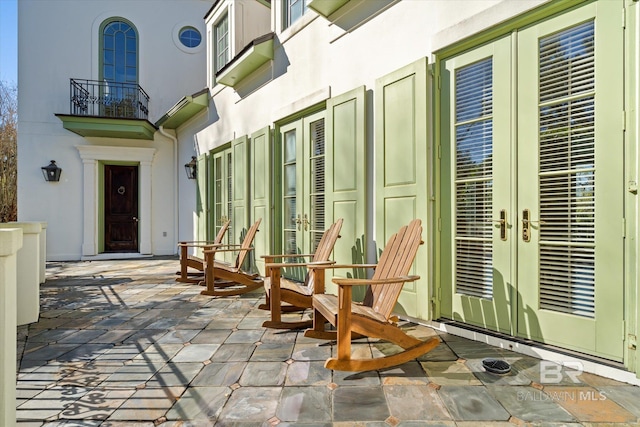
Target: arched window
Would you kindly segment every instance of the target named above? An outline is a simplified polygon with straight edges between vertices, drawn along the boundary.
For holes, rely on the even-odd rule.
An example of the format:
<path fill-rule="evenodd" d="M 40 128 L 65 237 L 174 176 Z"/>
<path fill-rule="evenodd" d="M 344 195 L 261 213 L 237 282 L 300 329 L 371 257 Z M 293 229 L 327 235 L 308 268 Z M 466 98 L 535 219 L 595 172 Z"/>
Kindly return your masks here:
<path fill-rule="evenodd" d="M 138 39 L 137 32 L 134 26 L 130 23 L 121 18 L 115 18 L 105 21 L 102 26 L 101 39 L 102 52 L 101 57 L 101 79 L 113 83 L 127 83 L 138 84 Z"/>

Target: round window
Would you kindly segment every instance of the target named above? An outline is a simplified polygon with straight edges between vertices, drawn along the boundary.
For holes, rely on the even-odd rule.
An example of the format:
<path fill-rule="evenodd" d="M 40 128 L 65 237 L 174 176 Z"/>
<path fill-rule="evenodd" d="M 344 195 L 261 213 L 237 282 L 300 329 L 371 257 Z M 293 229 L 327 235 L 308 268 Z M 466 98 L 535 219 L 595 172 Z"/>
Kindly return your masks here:
<path fill-rule="evenodd" d="M 185 46 L 189 48 L 194 48 L 200 45 L 202 37 L 199 31 L 193 27 L 186 27 L 181 29 L 179 33 L 179 39 L 181 43 Z"/>

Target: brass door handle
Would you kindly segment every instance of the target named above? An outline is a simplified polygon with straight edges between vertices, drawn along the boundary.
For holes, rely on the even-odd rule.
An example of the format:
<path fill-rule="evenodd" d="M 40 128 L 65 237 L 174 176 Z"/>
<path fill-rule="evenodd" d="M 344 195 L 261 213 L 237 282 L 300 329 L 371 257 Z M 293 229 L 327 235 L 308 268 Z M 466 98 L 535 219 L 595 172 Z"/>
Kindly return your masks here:
<path fill-rule="evenodd" d="M 531 220 L 531 214 L 529 209 L 524 209 L 522 215 L 522 238 L 524 242 L 530 242 L 531 238 L 531 224 L 537 224 L 539 226 L 547 223 L 542 220 Z"/>
<path fill-rule="evenodd" d="M 297 228 L 299 232 L 301 230 L 301 226 L 302 222 L 301 216 L 302 215 L 298 214 L 296 219 L 295 222 L 297 224 Z"/>
<path fill-rule="evenodd" d="M 304 214 L 303 220 L 302 221 L 304 225 L 304 230 L 307 231 L 310 223 L 308 219 L 307 214 Z"/>
<path fill-rule="evenodd" d="M 507 214 L 506 209 L 502 209 L 500 212 L 500 219 L 493 219 L 490 221 L 500 225 L 500 236 L 501 240 L 506 241 L 507 239 Z"/>
<path fill-rule="evenodd" d="M 134 217 L 132 218 L 134 222 L 138 223 L 139 221 L 140 220 L 136 217 Z"/>

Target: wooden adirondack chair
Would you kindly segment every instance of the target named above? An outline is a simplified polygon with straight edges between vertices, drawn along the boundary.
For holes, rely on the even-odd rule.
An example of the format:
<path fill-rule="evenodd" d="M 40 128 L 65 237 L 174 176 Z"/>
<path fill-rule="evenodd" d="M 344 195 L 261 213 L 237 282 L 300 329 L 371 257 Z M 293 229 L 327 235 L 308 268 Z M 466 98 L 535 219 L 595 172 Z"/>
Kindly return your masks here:
<path fill-rule="evenodd" d="M 332 278 L 333 282 L 338 285 L 338 296 L 318 293 L 314 294 L 312 303 L 314 310 L 314 327 L 305 331 L 305 336 L 324 339 L 337 339 L 337 357 L 328 359 L 324 366 L 329 369 L 348 371 L 361 371 L 382 369 L 404 363 L 430 351 L 438 345 L 440 340 L 436 337 L 423 341 L 409 335 L 397 326 L 398 317 L 392 316 L 392 311 L 398 299 L 404 283 L 418 280 L 419 276 L 407 276 L 420 245 L 422 229 L 420 220 L 415 220 L 403 227 L 389 239 L 375 267 L 375 273 L 371 279 Z M 351 359 L 351 339 L 357 337 L 379 338 L 396 344 L 405 350 L 398 353 L 371 359 Z M 363 285 L 369 286 L 363 303 L 352 302 L 352 286 Z M 373 267 L 372 265 L 332 265 L 309 267 L 313 270 L 344 267 L 351 268 Z M 326 320 L 336 327 L 338 331 L 324 331 Z M 315 283 L 321 282 L 323 274 L 317 274 Z"/>
<path fill-rule="evenodd" d="M 225 245 L 215 246 L 204 251 L 204 280 L 202 284 L 206 285 L 206 289 L 201 292 L 202 295 L 218 296 L 237 295 L 243 294 L 259 288 L 263 285 L 263 278 L 258 274 L 250 273 L 242 270 L 243 264 L 249 252 L 253 250 L 252 244 L 262 219 L 258 219 L 249 229 L 246 234 L 241 245 Z M 215 254 L 224 252 L 238 252 L 235 262 L 232 264 L 217 260 L 215 260 Z"/>
<path fill-rule="evenodd" d="M 213 241 L 183 241 L 179 242 L 178 246 L 180 249 L 180 270 L 176 274 L 180 276 L 176 278 L 176 281 L 186 283 L 199 283 L 202 279 L 204 272 L 204 259 L 197 256 L 188 254 L 189 248 L 197 247 L 206 250 L 210 249 L 214 246 L 222 245 L 222 240 L 230 224 L 230 221 L 226 221 L 221 227 Z M 197 272 L 189 272 L 189 268 L 195 269 Z"/>
<path fill-rule="evenodd" d="M 312 326 L 312 320 L 293 322 L 283 322 L 281 312 L 302 310 L 312 307 L 312 298 L 314 290 L 314 276 L 308 269 L 304 282 L 293 281 L 282 277 L 282 268 L 306 267 L 312 264 L 332 264 L 329 258 L 337 240 L 343 223 L 343 219 L 337 219 L 323 234 L 314 254 L 264 255 L 266 276 L 264 282 L 266 294 L 266 303 L 259 307 L 271 310 L 271 320 L 263 323 L 263 327 L 279 329 L 290 329 L 307 328 Z M 311 258 L 311 262 L 291 263 L 275 263 L 276 259 L 293 258 Z M 324 289 L 319 290 L 324 294 Z M 283 306 L 282 302 L 288 304 Z"/>

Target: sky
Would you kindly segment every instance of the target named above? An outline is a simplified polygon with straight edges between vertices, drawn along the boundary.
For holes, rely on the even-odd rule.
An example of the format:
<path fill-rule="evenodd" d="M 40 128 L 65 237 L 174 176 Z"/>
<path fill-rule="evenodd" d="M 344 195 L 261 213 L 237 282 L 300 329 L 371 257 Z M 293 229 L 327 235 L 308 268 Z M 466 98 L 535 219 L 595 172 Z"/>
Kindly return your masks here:
<path fill-rule="evenodd" d="M 0 80 L 10 83 L 17 83 L 17 0 L 0 0 Z"/>

